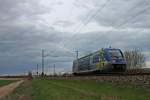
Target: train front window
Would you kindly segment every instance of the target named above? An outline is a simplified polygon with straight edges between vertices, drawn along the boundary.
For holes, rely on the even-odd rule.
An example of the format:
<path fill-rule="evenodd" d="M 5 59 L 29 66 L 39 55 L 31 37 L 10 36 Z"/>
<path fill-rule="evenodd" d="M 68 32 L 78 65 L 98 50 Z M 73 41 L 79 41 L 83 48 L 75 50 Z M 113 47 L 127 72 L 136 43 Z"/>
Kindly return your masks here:
<path fill-rule="evenodd" d="M 110 50 L 108 51 L 109 53 L 113 60 L 114 59 L 122 59 L 123 58 L 122 54 L 120 50 Z"/>

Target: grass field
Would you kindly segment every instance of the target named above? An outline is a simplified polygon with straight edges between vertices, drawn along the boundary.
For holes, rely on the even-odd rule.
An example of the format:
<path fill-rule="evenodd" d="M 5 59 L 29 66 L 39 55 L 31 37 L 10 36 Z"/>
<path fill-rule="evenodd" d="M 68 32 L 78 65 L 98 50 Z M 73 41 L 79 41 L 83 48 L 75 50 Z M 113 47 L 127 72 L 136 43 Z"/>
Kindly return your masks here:
<path fill-rule="evenodd" d="M 26 83 L 21 84 L 14 92 L 4 99 L 5 100 L 150 100 L 150 91 L 139 88 L 138 89 L 132 86 L 121 85 L 117 85 L 108 83 L 101 83 L 93 81 L 89 81 L 73 80 L 59 80 L 33 79 L 35 80 L 24 82 Z"/>
<path fill-rule="evenodd" d="M 13 80 L 0 80 L 0 87 L 6 85 L 10 84 L 11 83 L 16 81 Z"/>

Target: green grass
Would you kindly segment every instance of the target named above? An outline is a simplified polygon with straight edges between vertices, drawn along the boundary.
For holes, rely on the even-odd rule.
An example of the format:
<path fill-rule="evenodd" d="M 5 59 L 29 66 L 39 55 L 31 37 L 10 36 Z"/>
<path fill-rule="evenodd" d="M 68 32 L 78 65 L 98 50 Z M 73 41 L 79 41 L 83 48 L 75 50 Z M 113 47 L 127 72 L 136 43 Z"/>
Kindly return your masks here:
<path fill-rule="evenodd" d="M 93 81 L 89 81 L 73 80 L 59 80 L 33 79 L 35 80 L 24 82 L 26 83 L 21 84 L 14 92 L 4 99 L 5 100 L 47 100 L 150 100 L 150 91 L 142 89 L 143 88 L 136 88 L 131 85 L 132 86 L 120 85 L 113 84 L 107 83 L 101 83 Z"/>
<path fill-rule="evenodd" d="M 5 86 L 3 85 L 7 85 L 13 82 L 16 82 L 13 80 L 0 80 L 0 87 Z"/>

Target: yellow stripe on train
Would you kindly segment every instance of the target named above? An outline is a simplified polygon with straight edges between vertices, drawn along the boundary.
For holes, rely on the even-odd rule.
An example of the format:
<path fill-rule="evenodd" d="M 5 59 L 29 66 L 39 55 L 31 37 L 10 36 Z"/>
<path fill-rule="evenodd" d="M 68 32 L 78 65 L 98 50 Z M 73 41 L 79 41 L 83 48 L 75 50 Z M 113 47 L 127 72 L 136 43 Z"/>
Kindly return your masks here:
<path fill-rule="evenodd" d="M 96 63 L 96 68 L 100 68 L 104 66 L 104 62 L 100 62 Z"/>

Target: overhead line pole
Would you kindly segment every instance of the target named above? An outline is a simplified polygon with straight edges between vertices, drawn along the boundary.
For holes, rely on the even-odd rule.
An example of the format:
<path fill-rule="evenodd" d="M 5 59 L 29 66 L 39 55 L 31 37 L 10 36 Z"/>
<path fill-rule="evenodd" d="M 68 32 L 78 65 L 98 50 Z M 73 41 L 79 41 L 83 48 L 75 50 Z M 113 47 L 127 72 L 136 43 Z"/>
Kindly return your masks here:
<path fill-rule="evenodd" d="M 76 52 L 76 56 L 77 66 L 78 69 L 78 50 L 74 51 Z"/>
<path fill-rule="evenodd" d="M 37 77 L 39 73 L 38 72 L 38 63 L 37 66 Z"/>
<path fill-rule="evenodd" d="M 54 65 L 54 72 L 53 72 L 55 76 L 55 63 Z"/>
<path fill-rule="evenodd" d="M 42 48 L 42 76 L 44 76 L 44 50 Z"/>
<path fill-rule="evenodd" d="M 51 77 L 51 64 L 49 67 L 49 74 Z"/>
<path fill-rule="evenodd" d="M 76 52 L 76 58 L 78 61 L 78 50 L 74 52 Z"/>

